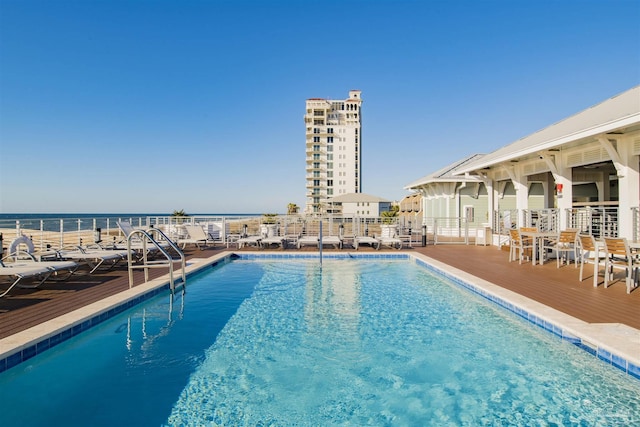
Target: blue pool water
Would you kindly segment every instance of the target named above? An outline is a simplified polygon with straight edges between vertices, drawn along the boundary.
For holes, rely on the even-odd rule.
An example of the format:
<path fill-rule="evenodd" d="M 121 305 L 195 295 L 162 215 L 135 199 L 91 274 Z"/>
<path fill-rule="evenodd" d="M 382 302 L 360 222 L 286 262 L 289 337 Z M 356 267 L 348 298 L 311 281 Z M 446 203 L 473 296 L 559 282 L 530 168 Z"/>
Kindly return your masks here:
<path fill-rule="evenodd" d="M 409 261 L 377 260 L 325 260 L 321 270 L 316 261 L 237 260 L 190 278 L 185 296 L 159 297 L 106 322 L 1 374 L 0 425 L 41 426 L 280 425 L 454 425 L 640 425 L 640 382 L 574 346 L 467 292 Z"/>

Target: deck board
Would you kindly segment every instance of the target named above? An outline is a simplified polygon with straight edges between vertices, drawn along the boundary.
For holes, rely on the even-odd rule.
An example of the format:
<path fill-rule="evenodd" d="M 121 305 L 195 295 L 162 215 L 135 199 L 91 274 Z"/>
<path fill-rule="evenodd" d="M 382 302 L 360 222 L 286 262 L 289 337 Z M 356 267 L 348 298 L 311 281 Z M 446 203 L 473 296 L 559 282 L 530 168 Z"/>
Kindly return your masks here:
<path fill-rule="evenodd" d="M 555 260 L 536 266 L 526 263 L 508 262 L 508 253 L 491 246 L 449 245 L 438 245 L 405 250 L 418 252 L 568 314 L 589 323 L 622 323 L 640 330 L 640 289 L 626 295 L 624 281 L 618 281 L 605 290 L 601 279 L 598 288 L 592 287 L 591 266 L 586 266 L 587 275 L 583 283 L 578 280 L 579 270 L 572 265 L 556 268 Z M 46 321 L 128 289 L 128 278 L 126 266 L 122 265 L 108 271 L 76 275 L 66 281 L 58 282 L 49 281 L 36 289 L 14 289 L 6 296 L 0 299 L 0 338 L 4 338 Z M 194 248 L 186 251 L 187 258 L 206 258 L 227 249 L 220 246 L 200 251 Z M 164 269 L 151 269 L 150 275 L 153 279 L 167 273 Z M 135 284 L 142 283 L 142 271 L 135 271 Z M 370 248 L 363 247 L 359 252 L 374 251 Z M 255 251 L 255 248 L 245 248 L 240 251 Z M 313 248 L 304 248 L 303 251 L 313 251 Z M 6 289 L 6 285 L 2 284 L 0 289 Z M 335 251 L 327 248 L 324 252 Z"/>

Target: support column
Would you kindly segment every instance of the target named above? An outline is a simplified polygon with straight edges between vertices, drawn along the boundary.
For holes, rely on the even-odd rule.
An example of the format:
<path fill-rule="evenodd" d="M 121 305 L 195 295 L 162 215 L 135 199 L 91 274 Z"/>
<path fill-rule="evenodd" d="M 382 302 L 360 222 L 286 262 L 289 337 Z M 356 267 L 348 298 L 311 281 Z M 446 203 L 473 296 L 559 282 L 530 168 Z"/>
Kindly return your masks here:
<path fill-rule="evenodd" d="M 617 170 L 618 179 L 619 199 L 618 225 L 619 225 L 618 236 L 633 239 L 633 215 L 632 208 L 639 206 L 640 192 L 640 170 L 639 157 L 632 154 L 633 150 L 633 142 L 632 138 L 619 139 L 617 150 L 619 156 L 617 162 L 614 162 Z"/>
<path fill-rule="evenodd" d="M 559 213 L 559 229 L 562 230 L 568 228 L 568 212 L 573 208 L 572 199 L 572 169 L 564 166 L 565 164 L 564 158 L 560 152 L 547 153 L 541 153 L 541 157 L 546 163 L 549 168 L 553 178 L 553 183 L 549 182 L 549 196 L 552 196 L 554 191 L 556 191 L 556 207 Z"/>

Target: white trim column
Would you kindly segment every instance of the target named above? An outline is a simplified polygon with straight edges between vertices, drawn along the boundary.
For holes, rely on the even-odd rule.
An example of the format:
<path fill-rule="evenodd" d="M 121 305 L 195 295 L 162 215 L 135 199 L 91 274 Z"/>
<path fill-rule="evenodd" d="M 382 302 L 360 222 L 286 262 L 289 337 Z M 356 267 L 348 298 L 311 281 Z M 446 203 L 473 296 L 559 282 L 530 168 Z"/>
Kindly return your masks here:
<path fill-rule="evenodd" d="M 555 188 L 549 188 L 548 191 L 552 191 L 562 189 L 562 191 L 558 191 L 556 196 L 557 206 L 559 214 L 559 226 L 561 231 L 568 227 L 568 213 L 573 206 L 572 185 L 572 169 L 565 167 L 565 158 L 558 152 L 553 153 L 544 153 L 540 155 L 545 161 L 550 170 L 555 182 Z"/>
<path fill-rule="evenodd" d="M 516 208 L 518 211 L 518 221 L 519 227 L 523 225 L 521 222 L 522 217 L 521 216 L 523 211 L 528 209 L 528 186 L 527 177 L 521 172 L 521 168 L 516 164 L 504 167 L 512 182 L 516 193 Z"/>
<path fill-rule="evenodd" d="M 633 239 L 633 215 L 632 208 L 638 206 L 640 195 L 640 167 L 638 156 L 633 154 L 633 139 L 629 137 L 626 138 L 619 138 L 617 141 L 617 149 L 615 149 L 609 140 L 604 138 L 599 139 L 602 145 L 609 145 L 608 151 L 613 160 L 617 171 L 618 181 L 619 201 L 618 224 L 619 225 L 618 236 Z M 617 154 L 615 157 L 611 154 Z"/>

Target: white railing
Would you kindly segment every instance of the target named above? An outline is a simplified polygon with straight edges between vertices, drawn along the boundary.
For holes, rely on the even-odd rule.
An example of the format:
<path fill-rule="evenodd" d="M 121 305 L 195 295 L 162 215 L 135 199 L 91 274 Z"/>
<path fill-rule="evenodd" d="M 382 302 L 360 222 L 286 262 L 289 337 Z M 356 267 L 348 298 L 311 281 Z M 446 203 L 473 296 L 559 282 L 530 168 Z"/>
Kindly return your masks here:
<path fill-rule="evenodd" d="M 558 209 L 552 208 L 547 209 L 525 210 L 522 211 L 523 215 L 521 226 L 530 227 L 535 227 L 540 231 L 559 231 L 559 213 Z"/>
<path fill-rule="evenodd" d="M 597 238 L 604 237 L 618 237 L 618 207 L 606 206 L 598 207 L 584 207 L 567 210 L 567 228 L 577 228 L 581 234 L 590 234 Z"/>

